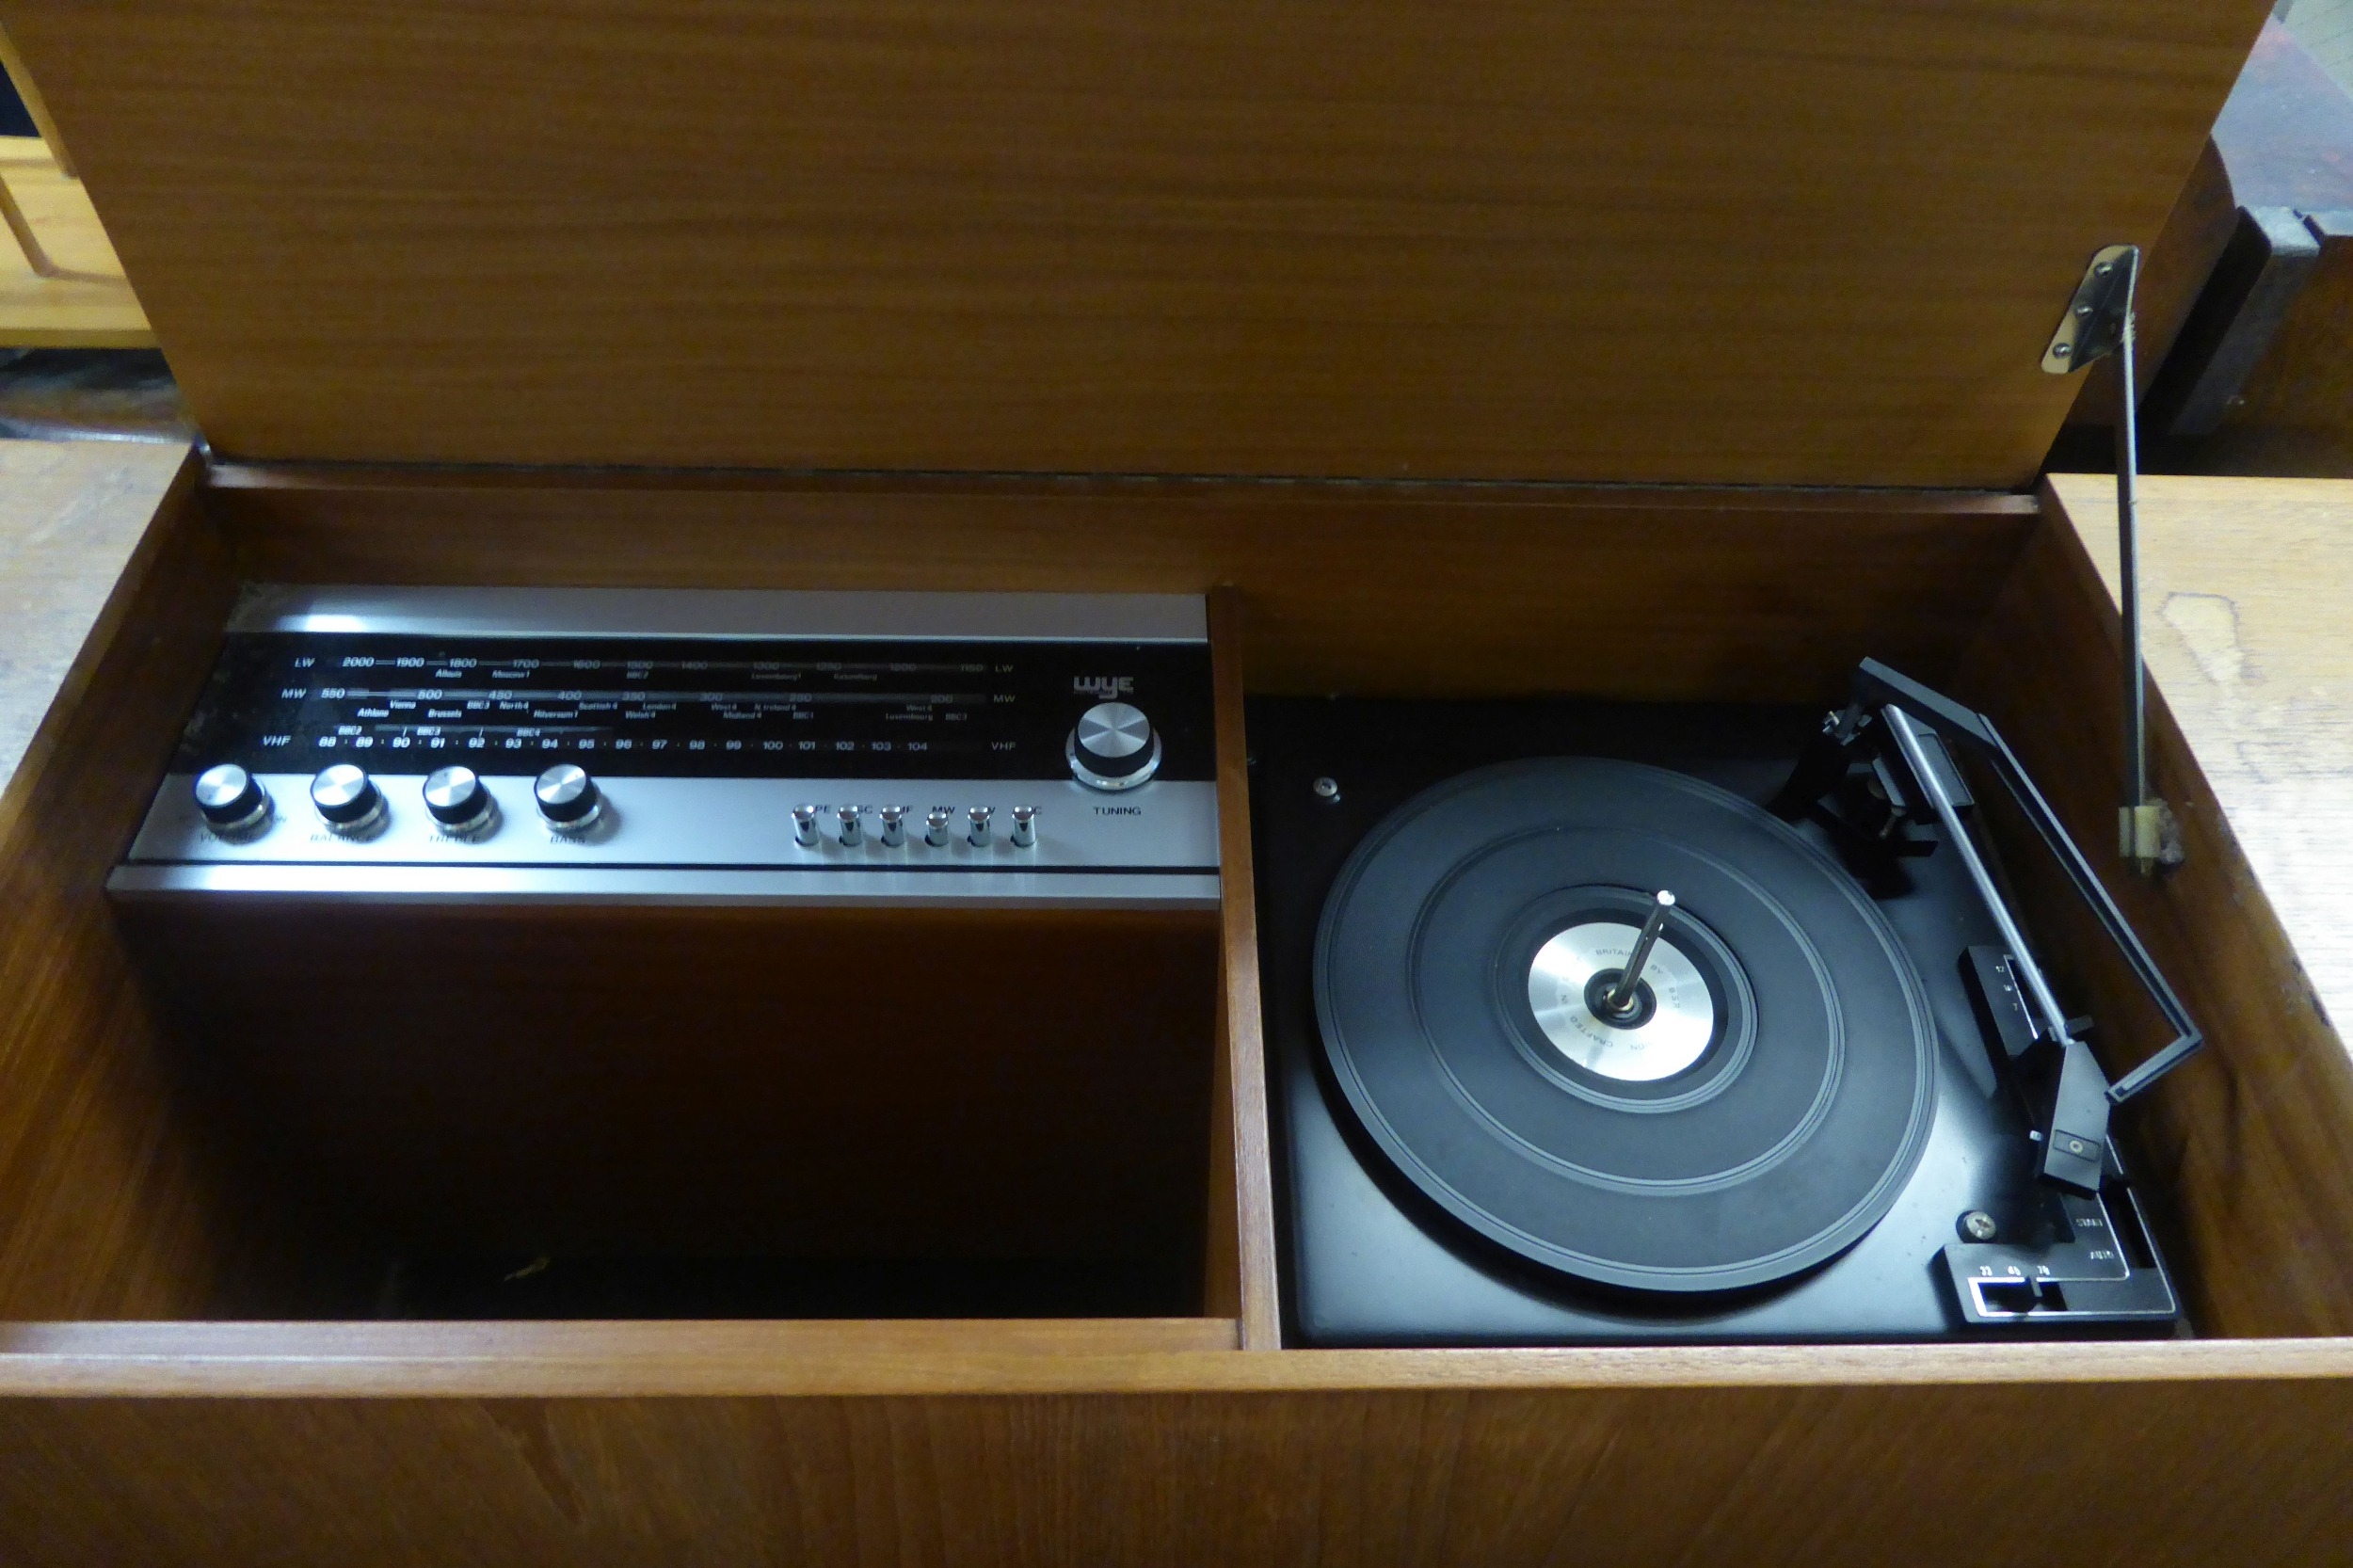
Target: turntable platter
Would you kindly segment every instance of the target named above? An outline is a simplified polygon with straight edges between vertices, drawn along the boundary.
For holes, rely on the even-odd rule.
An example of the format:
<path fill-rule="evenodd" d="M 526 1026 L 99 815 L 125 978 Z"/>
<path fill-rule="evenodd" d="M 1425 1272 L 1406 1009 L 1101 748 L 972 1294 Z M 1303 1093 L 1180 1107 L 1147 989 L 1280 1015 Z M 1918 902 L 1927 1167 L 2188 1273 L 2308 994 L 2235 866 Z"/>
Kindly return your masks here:
<path fill-rule="evenodd" d="M 1317 943 L 1313 986 L 1322 1039 L 1337 1082 L 1366 1130 L 1404 1179 L 1468 1226 L 1534 1264 L 1609 1286 L 1682 1292 L 1737 1289 L 1782 1279 L 1836 1256 L 1886 1213 L 1918 1162 L 1934 1112 L 1936 1035 L 1921 982 L 1881 914 L 1853 879 L 1788 826 L 1747 801 L 1686 776 L 1637 763 L 1551 758 L 1464 774 L 1405 803 L 1360 843 L 1326 899 Z M 1624 975 L 1647 922 L 1655 943 Z"/>

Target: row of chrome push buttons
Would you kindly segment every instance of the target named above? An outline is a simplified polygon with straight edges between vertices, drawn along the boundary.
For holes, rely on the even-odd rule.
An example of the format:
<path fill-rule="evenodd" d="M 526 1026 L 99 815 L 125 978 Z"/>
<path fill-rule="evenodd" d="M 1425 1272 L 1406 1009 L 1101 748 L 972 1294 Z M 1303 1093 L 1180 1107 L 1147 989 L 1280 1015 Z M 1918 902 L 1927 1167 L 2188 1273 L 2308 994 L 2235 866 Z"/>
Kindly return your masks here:
<path fill-rule="evenodd" d="M 872 814 L 879 825 L 871 840 L 885 848 L 900 848 L 908 841 L 908 824 L 914 807 L 887 805 L 879 807 L 803 805 L 792 808 L 795 840 L 802 848 L 819 848 L 830 838 L 844 848 L 856 848 L 870 840 L 865 819 Z M 955 815 L 950 808 L 935 808 L 926 812 L 920 844 L 932 848 L 947 848 L 956 836 Z M 988 805 L 975 805 L 967 809 L 962 836 L 974 848 L 987 848 L 993 840 L 995 812 Z M 1007 840 L 1014 849 L 1031 849 L 1035 843 L 1037 808 L 1024 805 L 1012 807 Z"/>
<path fill-rule="evenodd" d="M 219 764 L 198 776 L 192 791 L 200 812 L 216 834 L 232 840 L 254 837 L 267 828 L 275 815 L 274 802 L 256 777 L 237 764 Z M 381 790 L 360 766 L 338 763 L 317 773 L 309 788 L 311 802 L 322 824 L 340 836 L 359 840 L 374 837 L 389 820 L 389 808 Z M 500 817 L 496 800 L 473 769 L 454 764 L 435 771 L 425 778 L 421 792 L 427 813 L 446 835 L 466 839 L 483 838 L 495 828 Z M 592 777 L 576 764 L 564 763 L 546 769 L 533 783 L 534 801 L 546 826 L 559 833 L 579 834 L 592 829 L 603 816 L 603 798 Z"/>

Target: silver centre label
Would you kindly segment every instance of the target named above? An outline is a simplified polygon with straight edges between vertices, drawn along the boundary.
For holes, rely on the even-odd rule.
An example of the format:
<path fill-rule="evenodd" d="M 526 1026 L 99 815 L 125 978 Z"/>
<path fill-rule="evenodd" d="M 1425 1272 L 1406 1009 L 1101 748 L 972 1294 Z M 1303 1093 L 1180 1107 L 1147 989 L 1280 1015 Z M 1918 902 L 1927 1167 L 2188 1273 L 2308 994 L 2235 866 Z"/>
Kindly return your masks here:
<path fill-rule="evenodd" d="M 1536 1021 L 1553 1046 L 1577 1065 L 1620 1081 L 1648 1082 L 1673 1076 L 1696 1063 L 1705 1052 L 1716 1032 L 1716 1006 L 1700 970 L 1668 936 L 1658 939 L 1641 976 L 1657 1003 L 1647 1018 L 1631 1027 L 1613 1024 L 1595 1015 L 1588 1003 L 1588 985 L 1597 972 L 1624 968 L 1641 931 L 1637 924 L 1593 920 L 1554 935 L 1534 956 L 1529 978 L 1529 998 Z"/>

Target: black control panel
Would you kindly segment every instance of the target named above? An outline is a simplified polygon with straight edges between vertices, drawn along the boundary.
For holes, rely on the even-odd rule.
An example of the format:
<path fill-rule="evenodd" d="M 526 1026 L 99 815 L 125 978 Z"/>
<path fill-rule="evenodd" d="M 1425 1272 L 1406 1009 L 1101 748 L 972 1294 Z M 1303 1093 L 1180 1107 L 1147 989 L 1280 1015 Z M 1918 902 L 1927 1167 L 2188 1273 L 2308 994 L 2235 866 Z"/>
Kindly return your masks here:
<path fill-rule="evenodd" d="M 1108 702 L 1144 710 L 1163 749 L 1158 777 L 1208 782 L 1215 777 L 1208 647 L 1195 643 L 441 636 L 305 632 L 232 633 L 184 738 L 172 771 L 190 774 L 230 761 L 257 774 L 308 772 L 344 761 L 384 773 L 423 773 L 458 761 L 484 773 L 524 773 L 571 761 L 609 776 L 1046 779 L 1068 776 L 1064 746 L 1080 716 Z"/>

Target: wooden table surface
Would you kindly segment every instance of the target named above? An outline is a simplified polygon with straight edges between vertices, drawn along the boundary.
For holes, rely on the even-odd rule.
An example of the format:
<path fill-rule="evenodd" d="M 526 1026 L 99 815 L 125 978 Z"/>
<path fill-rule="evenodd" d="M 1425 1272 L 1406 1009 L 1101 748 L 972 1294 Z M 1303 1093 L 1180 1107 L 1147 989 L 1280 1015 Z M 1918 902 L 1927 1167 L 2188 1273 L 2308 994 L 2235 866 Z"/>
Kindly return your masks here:
<path fill-rule="evenodd" d="M 177 444 L 120 441 L 0 441 L 0 791 L 22 762 L 42 718 L 72 675 L 75 661 L 187 452 Z"/>
<path fill-rule="evenodd" d="M 2341 1040 L 2353 1017 L 2353 481 L 2153 475 L 2141 481 L 2145 652 L 2153 681 L 2196 757 Z M 2116 568 L 2114 479 L 2110 476 L 2054 475 L 2050 482 L 2113 591 Z"/>

